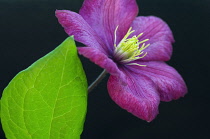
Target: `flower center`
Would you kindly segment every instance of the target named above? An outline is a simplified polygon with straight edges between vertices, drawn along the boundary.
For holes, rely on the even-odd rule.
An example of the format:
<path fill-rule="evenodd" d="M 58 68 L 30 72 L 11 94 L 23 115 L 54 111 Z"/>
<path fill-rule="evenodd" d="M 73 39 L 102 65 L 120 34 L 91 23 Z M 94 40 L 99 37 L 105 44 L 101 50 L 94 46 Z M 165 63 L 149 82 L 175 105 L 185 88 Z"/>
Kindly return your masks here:
<path fill-rule="evenodd" d="M 132 30 L 132 27 L 130 27 L 128 31 L 124 37 L 117 46 L 116 43 L 116 34 L 118 27 L 119 26 L 117 26 L 114 33 L 115 37 L 114 48 L 114 56 L 118 62 L 119 61 L 127 65 L 132 65 L 145 66 L 147 65 L 142 65 L 135 63 L 133 63 L 131 62 L 142 58 L 146 56 L 147 54 L 147 52 L 142 51 L 147 48 L 150 44 L 144 44 L 150 39 L 144 39 L 146 40 L 139 41 L 139 39 L 143 34 L 144 33 L 140 33 L 138 36 L 134 35 L 133 37 L 129 38 L 128 37 L 136 30 Z"/>

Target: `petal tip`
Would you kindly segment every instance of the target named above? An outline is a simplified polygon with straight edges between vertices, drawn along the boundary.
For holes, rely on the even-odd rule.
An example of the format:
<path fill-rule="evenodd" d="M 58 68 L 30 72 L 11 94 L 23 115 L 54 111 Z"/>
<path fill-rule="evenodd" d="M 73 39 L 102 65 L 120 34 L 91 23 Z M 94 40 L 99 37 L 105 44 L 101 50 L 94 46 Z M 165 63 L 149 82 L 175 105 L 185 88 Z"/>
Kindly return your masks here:
<path fill-rule="evenodd" d="M 143 120 L 150 122 L 155 119 L 158 113 L 159 113 L 158 108 L 160 101 L 160 100 L 159 96 L 154 87 L 153 81 L 152 83 L 147 77 L 143 76 L 140 76 L 142 77 L 138 78 L 139 76 L 134 75 L 127 80 L 127 85 L 125 86 L 124 87 L 116 76 L 112 76 L 109 78 L 108 85 L 108 90 L 109 94 L 113 101 L 117 104 L 122 108 L 133 114 L 135 116 Z M 141 86 L 138 85 L 141 84 Z"/>

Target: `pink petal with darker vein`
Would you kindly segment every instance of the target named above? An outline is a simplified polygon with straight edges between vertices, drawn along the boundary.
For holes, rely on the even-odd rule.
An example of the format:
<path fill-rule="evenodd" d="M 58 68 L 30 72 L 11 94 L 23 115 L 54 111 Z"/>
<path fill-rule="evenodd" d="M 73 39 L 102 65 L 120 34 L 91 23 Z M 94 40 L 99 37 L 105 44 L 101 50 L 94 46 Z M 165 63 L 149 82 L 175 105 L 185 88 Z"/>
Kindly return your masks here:
<path fill-rule="evenodd" d="M 75 40 L 84 44 L 87 46 L 93 47 L 96 48 L 106 54 L 107 50 L 104 43 L 103 42 L 100 38 L 95 32 L 83 18 L 78 14 L 77 13 L 66 10 L 56 10 L 56 17 L 57 17 L 59 22 L 64 28 L 67 34 L 71 36 L 72 35 L 74 35 L 74 38 Z"/>
<path fill-rule="evenodd" d="M 163 101 L 170 101 L 174 99 L 176 100 L 177 99 L 184 96 L 187 92 L 187 88 L 185 83 L 184 81 L 178 72 L 172 67 L 168 65 L 164 62 L 139 62 L 138 64 L 148 65 L 146 67 L 132 66 L 128 67 L 134 72 L 143 74 L 149 78 L 154 82 L 157 87 L 160 96 L 160 100 Z"/>
<path fill-rule="evenodd" d="M 113 48 L 114 42 L 114 32 L 117 26 L 119 25 L 119 27 L 117 33 L 117 42 L 119 42 L 123 37 L 126 33 L 132 22 L 137 15 L 138 11 L 138 7 L 136 3 L 136 0 L 85 0 L 81 9 L 79 13 L 89 24 L 97 33 L 106 43 L 107 46 L 109 46 L 110 52 Z"/>
<path fill-rule="evenodd" d="M 151 121 L 155 118 L 158 113 L 158 107 L 160 100 L 156 87 L 152 80 L 151 80 L 147 77 L 143 75 L 134 73 L 135 72 L 130 72 L 125 70 L 124 73 L 126 74 L 127 80 L 127 86 L 123 86 L 119 81 L 119 79 L 115 76 L 111 76 L 108 81 L 108 91 L 111 98 L 121 107 L 139 118 L 140 118 L 147 121 Z"/>
<path fill-rule="evenodd" d="M 112 59 L 108 58 L 107 55 L 106 55 L 98 50 L 90 47 L 78 47 L 78 50 L 79 54 L 80 54 L 89 59 L 93 62 L 98 65 L 102 68 L 106 69 L 106 71 L 110 73 L 110 74 L 118 77 L 122 83 L 123 83 L 125 79 L 125 75 L 124 74 L 118 67 L 115 62 L 112 61 Z"/>
<path fill-rule="evenodd" d="M 151 16 L 146 17 L 142 16 L 140 16 L 135 19 L 131 25 L 135 31 L 133 34 L 137 35 L 141 33 L 143 33 L 144 34 L 140 37 L 140 41 L 145 39 L 149 39 L 150 40 L 146 42 L 147 44 L 150 43 L 150 46 L 146 49 L 143 51 L 147 52 L 147 55 L 143 58 L 140 60 L 149 61 L 167 61 L 170 59 L 172 52 L 172 44 L 174 41 L 173 35 L 169 27 L 164 21 L 157 17 Z"/>

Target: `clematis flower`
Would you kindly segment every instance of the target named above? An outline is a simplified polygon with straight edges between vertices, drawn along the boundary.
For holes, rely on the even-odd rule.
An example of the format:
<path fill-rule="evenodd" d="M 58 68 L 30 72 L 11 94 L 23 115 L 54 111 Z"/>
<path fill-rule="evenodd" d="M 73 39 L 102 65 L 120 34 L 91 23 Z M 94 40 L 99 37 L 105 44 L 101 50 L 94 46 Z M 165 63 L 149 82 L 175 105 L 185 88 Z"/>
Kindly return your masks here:
<path fill-rule="evenodd" d="M 147 121 L 152 121 L 158 113 L 158 106 L 161 100 L 167 102 L 184 96 L 187 92 L 187 88 L 182 78 L 176 70 L 165 63 L 170 59 L 172 52 L 172 44 L 174 40 L 171 30 L 165 22 L 159 18 L 154 16 L 140 16 L 136 17 L 138 13 L 138 7 L 135 0 L 85 0 L 78 14 L 74 12 L 66 10 L 56 10 L 56 16 L 68 35 L 74 35 L 75 40 L 84 44 L 87 47 L 78 47 L 78 53 L 88 58 L 93 62 L 106 70 L 110 75 L 108 82 L 108 91 L 111 98 L 121 107 L 136 116 Z"/>

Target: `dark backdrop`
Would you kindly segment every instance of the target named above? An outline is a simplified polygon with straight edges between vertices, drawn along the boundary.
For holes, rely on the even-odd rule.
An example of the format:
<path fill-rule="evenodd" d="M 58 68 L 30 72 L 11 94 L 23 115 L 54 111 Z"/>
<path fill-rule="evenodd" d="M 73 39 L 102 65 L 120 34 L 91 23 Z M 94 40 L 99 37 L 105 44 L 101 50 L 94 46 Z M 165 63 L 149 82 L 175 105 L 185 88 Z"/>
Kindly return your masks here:
<path fill-rule="evenodd" d="M 189 139 L 193 138 L 202 139 L 209 139 L 210 125 L 210 84 L 209 80 L 210 60 L 210 41 L 210 0 L 137 0 L 140 10 L 140 15 L 154 15 L 162 18 L 169 24 L 174 34 L 176 42 L 174 46 L 173 58 L 167 63 L 176 68 L 186 81 L 189 91 L 185 97 L 178 100 L 166 103 L 162 102 L 159 107 L 160 113 L 155 120 L 149 123 L 137 118 L 119 107 L 111 100 L 107 93 L 106 84 L 108 77 L 92 92 L 89 94 L 88 103 L 88 111 L 83 133 L 81 139 L 172 139 Z M 0 91 L 2 92 L 12 78 L 20 71 L 26 68 L 38 59 L 52 50 L 62 42 L 67 36 L 63 29 L 58 23 L 54 13 L 55 9 L 69 9 L 78 12 L 82 4 L 83 0 L 0 0 L 0 82 Z M 90 62 L 86 58 L 81 57 L 87 76 L 89 84 L 98 76 L 102 69 Z M 1 129 L 1 139 L 5 138 Z"/>

